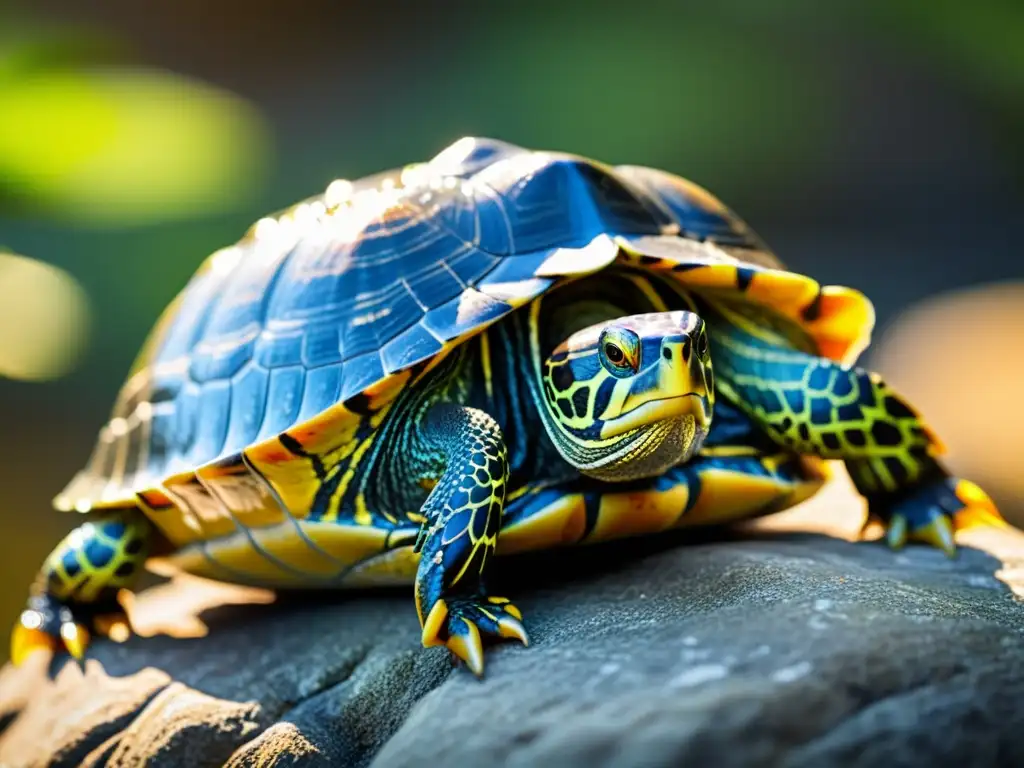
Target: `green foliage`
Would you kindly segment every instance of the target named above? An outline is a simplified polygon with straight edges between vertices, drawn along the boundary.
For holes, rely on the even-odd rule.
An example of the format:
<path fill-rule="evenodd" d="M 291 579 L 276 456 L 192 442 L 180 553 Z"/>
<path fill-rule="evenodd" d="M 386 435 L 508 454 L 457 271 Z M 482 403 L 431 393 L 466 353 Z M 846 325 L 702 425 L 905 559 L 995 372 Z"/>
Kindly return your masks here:
<path fill-rule="evenodd" d="M 116 45 L 84 33 L 15 30 L 0 39 L 0 210 L 25 212 L 87 225 L 131 225 L 233 208 L 258 181 L 266 153 L 266 136 L 260 117 L 247 103 L 229 93 L 169 72 L 114 64 Z"/>

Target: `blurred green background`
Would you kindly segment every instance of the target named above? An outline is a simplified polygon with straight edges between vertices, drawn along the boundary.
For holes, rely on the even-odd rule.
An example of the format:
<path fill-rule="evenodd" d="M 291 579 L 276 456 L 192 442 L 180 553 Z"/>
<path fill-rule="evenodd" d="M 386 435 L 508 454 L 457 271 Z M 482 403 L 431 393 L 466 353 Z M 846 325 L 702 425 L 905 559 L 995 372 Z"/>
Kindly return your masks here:
<path fill-rule="evenodd" d="M 235 240 L 258 216 L 315 193 L 336 177 L 353 177 L 429 157 L 461 135 L 487 135 L 534 147 L 567 150 L 615 163 L 647 164 L 678 172 L 708 187 L 743 215 L 793 268 L 865 290 L 877 303 L 881 343 L 873 361 L 926 409 L 951 446 L 953 464 L 988 485 L 1008 513 L 1024 516 L 1016 447 L 1023 424 L 1014 407 L 1024 370 L 1024 320 L 1020 243 L 1024 190 L 1024 16 L 1021 2 L 738 0 L 695 2 L 342 3 L 328 0 L 108 1 L 38 0 L 0 7 L 0 247 L 25 258 L 0 255 L 0 624 L 13 621 L 37 565 L 74 519 L 49 510 L 50 500 L 83 462 L 133 357 L 157 315 L 208 253 Z M 932 312 L 915 325 L 899 326 L 902 309 L 916 305 Z M 965 287 L 980 300 L 965 304 L 956 292 Z M 982 380 L 986 397 L 971 397 Z"/>

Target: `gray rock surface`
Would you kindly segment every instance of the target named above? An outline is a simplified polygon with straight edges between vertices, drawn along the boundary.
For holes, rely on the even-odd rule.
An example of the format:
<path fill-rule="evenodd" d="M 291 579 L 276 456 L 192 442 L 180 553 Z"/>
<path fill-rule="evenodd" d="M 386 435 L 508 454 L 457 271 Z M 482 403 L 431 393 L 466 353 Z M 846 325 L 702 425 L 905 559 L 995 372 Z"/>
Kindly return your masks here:
<path fill-rule="evenodd" d="M 529 624 L 532 646 L 503 645 L 490 649 L 484 681 L 453 665 L 443 649 L 422 650 L 411 596 L 406 593 L 286 596 L 275 604 L 208 608 L 200 614 L 210 633 L 199 640 L 159 636 L 96 644 L 84 666 L 37 657 L 21 668 L 0 671 L 0 766 L 62 765 L 161 766 L 407 765 L 820 766 L 1024 765 L 1024 608 L 994 573 L 1011 574 L 1017 561 L 966 548 L 955 561 L 920 547 L 896 555 L 879 546 L 821 535 L 761 530 L 716 540 L 691 534 L 505 561 L 494 586 L 517 600 Z M 818 521 L 833 514 L 826 501 L 816 502 Z M 175 599 L 186 603 L 197 587 L 181 587 Z"/>

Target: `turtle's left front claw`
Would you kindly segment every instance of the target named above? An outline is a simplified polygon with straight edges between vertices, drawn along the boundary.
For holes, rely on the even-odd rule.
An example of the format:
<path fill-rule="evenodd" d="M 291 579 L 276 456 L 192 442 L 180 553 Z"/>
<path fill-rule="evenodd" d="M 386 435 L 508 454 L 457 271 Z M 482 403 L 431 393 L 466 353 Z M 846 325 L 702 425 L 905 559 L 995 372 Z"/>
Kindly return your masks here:
<path fill-rule="evenodd" d="M 473 673 L 479 677 L 484 672 L 483 636 L 517 639 L 527 646 L 529 642 L 518 608 L 505 598 L 481 596 L 477 597 L 461 597 L 437 600 L 424 622 L 422 639 L 424 646 L 445 645 L 454 655 L 463 660 Z"/>

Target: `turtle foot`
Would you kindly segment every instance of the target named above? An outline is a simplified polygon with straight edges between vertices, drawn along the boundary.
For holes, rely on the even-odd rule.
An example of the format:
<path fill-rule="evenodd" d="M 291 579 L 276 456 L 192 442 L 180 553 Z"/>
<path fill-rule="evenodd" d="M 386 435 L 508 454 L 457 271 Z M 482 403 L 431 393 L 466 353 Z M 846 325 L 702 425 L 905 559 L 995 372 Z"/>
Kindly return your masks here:
<path fill-rule="evenodd" d="M 887 544 L 894 550 L 901 549 L 907 541 L 917 541 L 931 545 L 954 557 L 956 551 L 954 532 L 979 525 L 1002 527 L 1007 525 L 989 496 L 972 482 L 950 477 L 923 487 L 913 493 L 894 502 L 871 505 L 869 520 L 877 520 L 885 527 Z"/>
<path fill-rule="evenodd" d="M 105 611 L 92 605 L 86 610 L 69 607 L 49 595 L 32 596 L 16 624 L 11 635 L 11 661 L 18 666 L 31 654 L 38 651 L 47 651 L 52 654 L 64 651 L 77 660 L 82 660 L 93 636 L 108 636 L 121 642 L 130 635 L 130 626 L 127 617 L 116 604 Z"/>
<path fill-rule="evenodd" d="M 523 624 L 521 612 L 507 598 L 484 596 L 469 597 L 455 597 L 437 600 L 424 622 L 422 639 L 425 646 L 445 645 L 454 655 L 463 660 L 475 675 L 482 676 L 484 667 L 482 635 L 498 639 L 515 638 L 527 646 L 529 641 Z"/>

